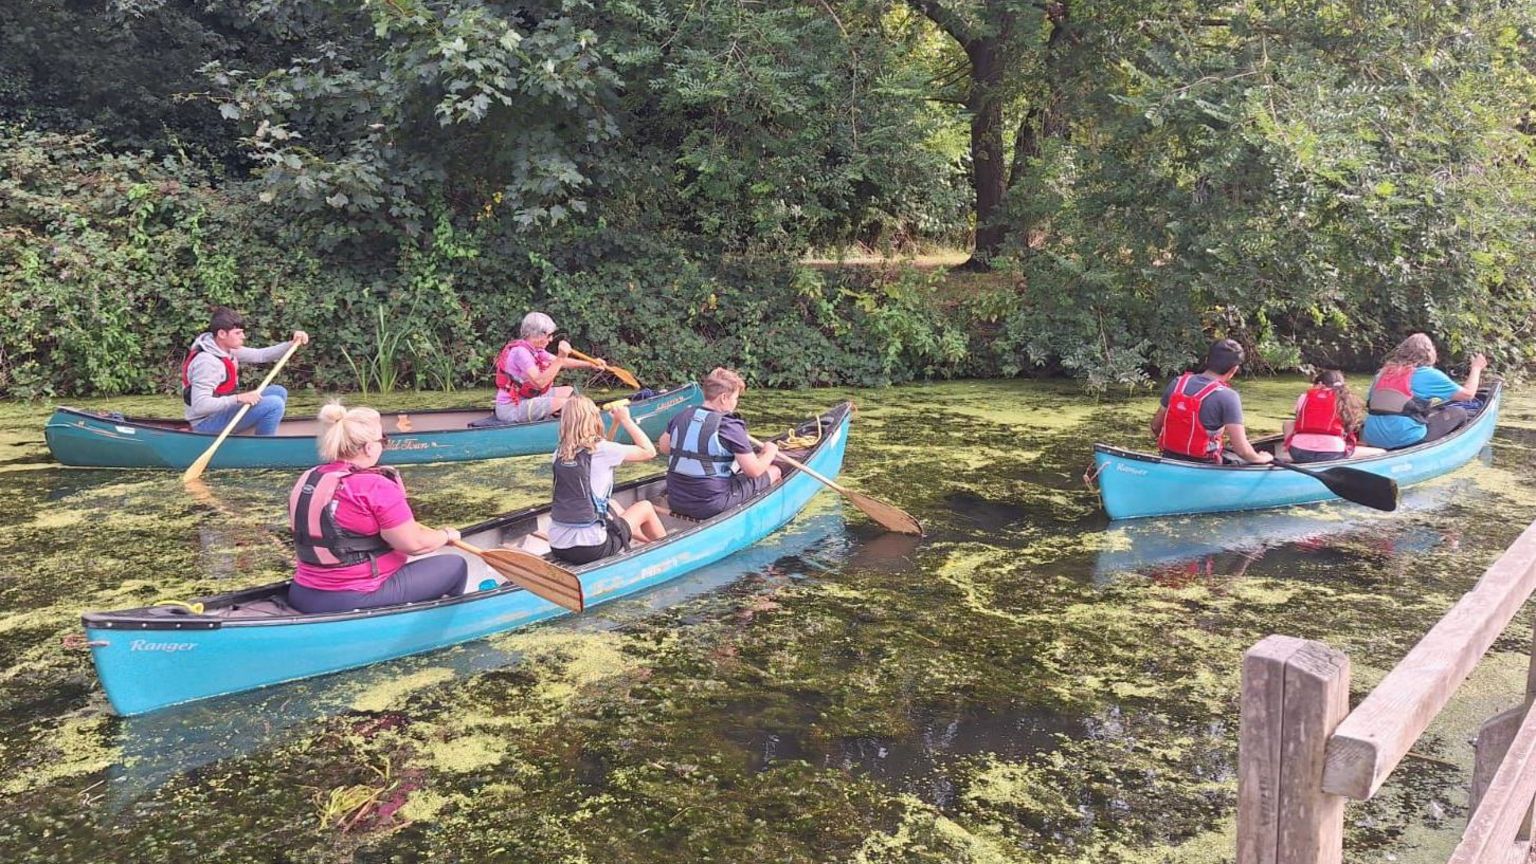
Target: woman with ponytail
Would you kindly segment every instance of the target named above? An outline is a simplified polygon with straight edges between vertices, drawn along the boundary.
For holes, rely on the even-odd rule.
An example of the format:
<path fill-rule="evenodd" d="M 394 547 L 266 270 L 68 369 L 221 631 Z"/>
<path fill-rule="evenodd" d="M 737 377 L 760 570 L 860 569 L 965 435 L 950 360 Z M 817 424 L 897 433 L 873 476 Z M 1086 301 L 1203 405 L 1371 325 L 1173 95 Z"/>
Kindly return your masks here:
<path fill-rule="evenodd" d="M 461 592 L 468 570 L 464 559 L 455 555 L 439 555 L 408 562 L 408 556 L 432 554 L 460 536 L 454 528 L 427 528 L 415 520 L 398 474 L 393 468 L 377 466 L 387 442 L 378 411 L 364 407 L 346 408 L 334 401 L 320 410 L 317 448 L 324 463 L 304 473 L 290 494 L 290 525 L 294 534 L 298 561 L 288 603 L 304 613 L 336 612 L 422 601 Z"/>
<path fill-rule="evenodd" d="M 1286 423 L 1284 444 L 1293 462 L 1306 463 L 1379 455 L 1384 450 L 1357 444 L 1359 433 L 1365 420 L 1366 412 L 1363 400 L 1349 388 L 1343 373 L 1338 370 L 1324 370 L 1314 378 L 1312 387 L 1297 399 L 1294 419 Z"/>

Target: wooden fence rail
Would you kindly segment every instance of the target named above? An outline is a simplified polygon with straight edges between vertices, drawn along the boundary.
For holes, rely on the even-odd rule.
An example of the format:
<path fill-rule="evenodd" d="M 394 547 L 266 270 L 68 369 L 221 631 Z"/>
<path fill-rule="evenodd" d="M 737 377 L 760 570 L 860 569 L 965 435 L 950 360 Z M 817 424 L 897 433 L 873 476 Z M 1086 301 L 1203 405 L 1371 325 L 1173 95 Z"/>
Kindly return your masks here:
<path fill-rule="evenodd" d="M 1347 656 L 1323 644 L 1286 636 L 1269 636 L 1245 653 L 1242 673 L 1237 856 L 1238 864 L 1335 864 L 1341 860 L 1345 801 L 1371 798 L 1536 589 L 1536 526 L 1534 522 L 1352 712 L 1348 706 L 1350 665 Z M 1451 864 L 1504 864 L 1529 858 L 1528 825 L 1536 790 L 1536 712 L 1527 712 L 1536 688 L 1536 637 L 1523 705 L 1488 721 L 1479 735 L 1471 803 L 1474 811 Z"/>

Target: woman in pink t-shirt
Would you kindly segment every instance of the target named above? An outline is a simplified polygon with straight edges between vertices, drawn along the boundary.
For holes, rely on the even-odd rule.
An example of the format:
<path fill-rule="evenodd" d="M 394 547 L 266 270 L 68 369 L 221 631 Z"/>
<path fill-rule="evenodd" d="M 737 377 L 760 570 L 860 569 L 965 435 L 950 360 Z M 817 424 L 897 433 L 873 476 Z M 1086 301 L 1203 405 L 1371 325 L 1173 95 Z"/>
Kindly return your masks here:
<path fill-rule="evenodd" d="M 349 409 L 334 401 L 320 410 L 317 446 L 324 463 L 306 472 L 295 485 L 290 496 L 290 525 L 294 533 L 298 560 L 288 603 L 304 613 L 336 612 L 421 601 L 461 592 L 468 571 L 465 559 L 453 554 L 436 555 L 408 562 L 408 556 L 433 553 L 461 536 L 454 528 L 429 529 L 415 520 L 397 473 L 391 468 L 376 468 L 386 443 L 379 412 L 365 406 Z"/>

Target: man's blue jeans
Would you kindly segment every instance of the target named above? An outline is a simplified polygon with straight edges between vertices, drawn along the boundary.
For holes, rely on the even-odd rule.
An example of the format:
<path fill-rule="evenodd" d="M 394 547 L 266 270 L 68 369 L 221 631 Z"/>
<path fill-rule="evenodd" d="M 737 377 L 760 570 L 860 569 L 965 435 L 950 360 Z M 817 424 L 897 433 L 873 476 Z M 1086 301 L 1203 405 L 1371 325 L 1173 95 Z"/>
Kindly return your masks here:
<path fill-rule="evenodd" d="M 275 435 L 284 413 L 288 394 L 285 388 L 279 385 L 268 385 L 262 392 L 262 399 L 247 411 L 232 433 L 239 433 L 254 429 L 255 435 L 266 436 Z M 228 425 L 241 406 L 237 405 L 207 416 L 193 424 L 193 430 L 200 433 L 219 433 Z"/>

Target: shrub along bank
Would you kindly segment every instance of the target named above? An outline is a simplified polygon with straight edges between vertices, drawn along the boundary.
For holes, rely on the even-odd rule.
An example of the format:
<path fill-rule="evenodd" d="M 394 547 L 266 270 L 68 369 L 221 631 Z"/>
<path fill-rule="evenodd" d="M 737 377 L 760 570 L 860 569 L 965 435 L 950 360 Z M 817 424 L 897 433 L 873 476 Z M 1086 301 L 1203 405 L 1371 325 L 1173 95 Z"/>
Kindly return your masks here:
<path fill-rule="evenodd" d="M 0 127 L 0 395 L 22 398 L 174 392 L 183 353 L 215 302 L 246 311 L 256 343 L 302 327 L 317 337 L 284 373 L 290 383 L 324 389 L 451 388 L 488 383 L 493 357 L 527 309 L 547 310 L 580 348 L 635 370 L 644 381 L 676 381 L 720 364 L 739 368 L 754 385 L 781 387 L 832 384 L 876 385 L 922 378 L 1040 374 L 1074 375 L 1094 389 L 1142 384 L 1195 358 L 1211 332 L 1235 336 L 1252 347 L 1252 367 L 1282 369 L 1308 362 L 1364 366 L 1422 320 L 1392 319 L 1401 306 L 1368 293 L 1345 314 L 1308 307 L 1246 315 L 1238 304 L 1191 311 L 1143 289 L 1120 285 L 1101 260 L 1054 253 L 1008 263 L 985 277 L 906 267 L 808 267 L 783 253 L 724 253 L 688 235 L 610 227 L 598 218 L 530 232 L 493 218 L 454 218 L 445 206 L 422 222 L 427 230 L 356 231 L 343 222 L 293 221 L 262 200 L 257 183 L 227 179 L 177 156 L 111 153 L 88 137 Z M 1485 347 L 1507 371 L 1528 358 L 1532 295 L 1524 282 L 1506 284 L 1482 314 L 1458 307 L 1447 348 Z"/>
<path fill-rule="evenodd" d="M 940 274 L 915 271 L 814 270 L 779 257 L 713 256 L 667 238 L 589 226 L 570 226 L 536 236 L 508 231 L 492 219 L 458 225 L 439 214 L 427 233 L 360 240 L 343 230 L 288 223 L 261 201 L 251 184 L 224 182 L 181 159 L 107 153 L 86 137 L 10 130 L 0 152 L 0 394 L 22 398 L 173 391 L 185 347 L 206 321 L 209 303 L 230 305 L 248 313 L 254 343 L 303 327 L 317 340 L 288 367 L 291 381 L 323 388 L 402 386 L 442 389 L 488 383 L 493 356 L 529 309 L 545 309 L 580 348 L 632 368 L 645 380 L 674 381 L 720 364 L 735 366 L 759 385 L 872 384 L 973 372 L 963 311 L 938 304 Z"/>

